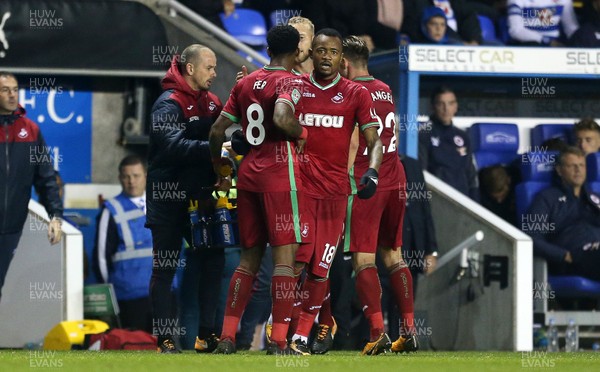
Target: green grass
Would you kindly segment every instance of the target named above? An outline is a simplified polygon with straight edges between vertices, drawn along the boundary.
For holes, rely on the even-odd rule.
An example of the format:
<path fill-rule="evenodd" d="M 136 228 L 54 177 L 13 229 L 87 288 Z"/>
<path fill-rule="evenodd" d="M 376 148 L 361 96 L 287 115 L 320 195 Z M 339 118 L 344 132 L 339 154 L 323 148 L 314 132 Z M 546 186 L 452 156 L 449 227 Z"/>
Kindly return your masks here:
<path fill-rule="evenodd" d="M 571 371 L 575 372 L 592 371 L 600 371 L 600 353 L 585 352 L 577 353 L 528 353 L 506 352 L 420 352 L 408 355 L 387 354 L 373 357 L 364 357 L 355 352 L 332 352 L 323 356 L 295 357 L 283 357 L 267 356 L 260 352 L 242 352 L 235 355 L 201 355 L 191 352 L 175 355 L 163 355 L 152 352 L 84 351 L 43 351 L 4 350 L 0 352 L 0 370 L 5 371 L 28 371 L 45 370 L 90 372 L 95 371 L 168 371 L 239 371 L 243 372 L 264 371 L 279 371 L 294 370 L 298 371 L 349 372 L 373 372 L 392 371 L 405 372 L 456 371 L 460 372 L 483 371 Z"/>

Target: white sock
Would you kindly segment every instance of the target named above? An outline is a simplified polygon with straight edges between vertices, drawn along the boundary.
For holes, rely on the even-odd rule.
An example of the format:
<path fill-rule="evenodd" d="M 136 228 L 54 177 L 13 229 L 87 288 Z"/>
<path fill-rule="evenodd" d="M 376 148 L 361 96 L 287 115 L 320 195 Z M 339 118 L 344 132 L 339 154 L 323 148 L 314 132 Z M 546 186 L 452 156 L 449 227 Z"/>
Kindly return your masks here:
<path fill-rule="evenodd" d="M 296 340 L 300 339 L 300 341 L 302 341 L 306 343 L 308 343 L 308 339 L 307 336 L 303 336 L 298 334 L 294 334 L 292 338 L 292 341 L 296 341 Z"/>

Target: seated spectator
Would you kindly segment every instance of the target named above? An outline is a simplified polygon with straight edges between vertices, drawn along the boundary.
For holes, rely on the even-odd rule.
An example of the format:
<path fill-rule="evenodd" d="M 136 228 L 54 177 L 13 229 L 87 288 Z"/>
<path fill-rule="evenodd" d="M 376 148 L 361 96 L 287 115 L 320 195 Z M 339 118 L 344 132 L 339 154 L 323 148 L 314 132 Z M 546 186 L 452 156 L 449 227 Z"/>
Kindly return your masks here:
<path fill-rule="evenodd" d="M 571 37 L 569 44 L 574 47 L 581 47 L 600 48 L 600 0 L 592 0 L 590 1 L 584 2 L 584 6 L 582 14 L 582 25 Z"/>
<path fill-rule="evenodd" d="M 430 6 L 435 6 L 441 8 L 446 16 L 448 27 L 458 34 L 459 38 L 467 45 L 478 45 L 482 43 L 481 28 L 477 16 L 466 3 L 465 0 L 406 0 L 404 4 L 404 12 L 405 16 L 402 31 L 407 34 L 413 40 L 418 40 L 421 32 L 421 19 L 425 9 Z"/>
<path fill-rule="evenodd" d="M 509 0 L 508 5 L 508 26 L 512 44 L 535 46 L 544 46 L 559 47 L 564 46 L 560 39 L 560 27 L 568 39 L 572 36 L 579 26 L 573 7 L 572 0 Z"/>
<path fill-rule="evenodd" d="M 420 38 L 414 41 L 418 43 L 433 44 L 462 44 L 462 41 L 458 35 L 451 29 L 447 27 L 447 20 L 443 10 L 435 6 L 431 6 L 424 9 L 421 21 L 421 29 Z"/>
<path fill-rule="evenodd" d="M 584 118 L 574 125 L 574 135 L 576 142 L 577 146 L 584 152 L 586 156 L 592 153 L 598 152 L 600 149 L 600 126 L 591 118 Z"/>
<path fill-rule="evenodd" d="M 500 165 L 496 165 L 484 168 L 480 172 L 481 198 L 481 204 L 486 208 L 513 225 L 517 226 L 516 211 L 516 200 L 512 180 L 506 168 Z"/>
<path fill-rule="evenodd" d="M 428 122 L 419 129 L 419 160 L 423 168 L 464 194 L 476 201 L 479 201 L 479 194 L 477 174 L 474 163 L 469 137 L 465 132 L 453 125 L 453 119 L 458 109 L 458 105 L 454 91 L 449 87 L 441 86 L 434 91 L 431 97 L 431 101 L 433 112 Z"/>
<path fill-rule="evenodd" d="M 121 327 L 144 330 L 152 333 L 152 321 L 151 304 L 149 296 L 149 286 L 152 269 L 152 236 L 150 230 L 145 227 L 146 197 L 145 192 L 147 171 L 143 159 L 133 154 L 124 158 L 119 165 L 119 178 L 122 188 L 122 192 L 112 199 L 105 201 L 97 227 L 97 240 L 95 250 L 94 267 L 103 283 L 113 283 L 120 311 Z"/>
<path fill-rule="evenodd" d="M 570 147 L 560 153 L 556 167 L 556 171 L 560 179 L 559 183 L 538 193 L 527 214 L 522 218 L 521 229 L 532 237 L 534 245 L 534 255 L 545 258 L 548 262 L 549 273 L 553 275 L 562 274 L 583 276 L 595 280 L 600 280 L 600 271 L 598 267 L 600 263 L 600 196 L 588 190 L 585 184 L 586 178 L 586 164 L 584 152 L 575 147 Z"/>
<path fill-rule="evenodd" d="M 181 3 L 209 21 L 224 30 L 224 27 L 219 14 L 224 12 L 227 16 L 235 11 L 235 5 L 233 0 L 182 0 Z"/>

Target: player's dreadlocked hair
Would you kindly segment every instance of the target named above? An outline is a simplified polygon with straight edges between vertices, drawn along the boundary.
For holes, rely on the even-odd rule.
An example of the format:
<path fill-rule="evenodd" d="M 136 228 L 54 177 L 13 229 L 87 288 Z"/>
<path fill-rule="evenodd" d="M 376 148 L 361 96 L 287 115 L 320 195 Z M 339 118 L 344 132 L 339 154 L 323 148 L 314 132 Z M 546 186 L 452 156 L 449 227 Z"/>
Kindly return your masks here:
<path fill-rule="evenodd" d="M 353 63 L 357 64 L 363 67 L 367 66 L 369 57 L 369 51 L 367 46 L 363 39 L 353 35 L 351 35 L 343 39 L 343 51 L 344 57 Z"/>
<path fill-rule="evenodd" d="M 343 39 L 340 33 L 336 30 L 332 28 L 324 28 L 320 30 L 315 34 L 313 41 L 313 44 L 315 40 L 316 40 L 318 36 L 323 35 L 330 37 L 336 37 L 341 41 L 339 42 L 343 42 Z"/>
<path fill-rule="evenodd" d="M 287 25 L 277 25 L 270 29 L 267 34 L 267 43 L 272 55 L 275 56 L 291 53 L 297 50 L 300 39 L 298 31 L 294 27 Z"/>

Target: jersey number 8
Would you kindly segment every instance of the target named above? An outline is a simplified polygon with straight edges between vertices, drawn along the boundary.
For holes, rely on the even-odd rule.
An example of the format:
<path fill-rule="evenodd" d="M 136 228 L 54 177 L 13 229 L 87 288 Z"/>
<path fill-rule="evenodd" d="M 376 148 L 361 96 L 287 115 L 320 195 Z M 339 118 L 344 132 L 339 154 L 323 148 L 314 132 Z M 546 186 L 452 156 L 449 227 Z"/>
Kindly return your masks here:
<path fill-rule="evenodd" d="M 264 117 L 264 112 L 261 106 L 257 103 L 252 103 L 247 109 L 246 116 L 248 121 L 248 125 L 246 129 L 245 135 L 248 142 L 252 145 L 256 146 L 260 145 L 264 141 L 266 133 L 265 129 L 263 125 Z M 255 129 L 256 128 L 258 132 L 257 136 L 254 135 Z M 254 113 L 258 113 L 256 119 L 254 117 Z"/>

